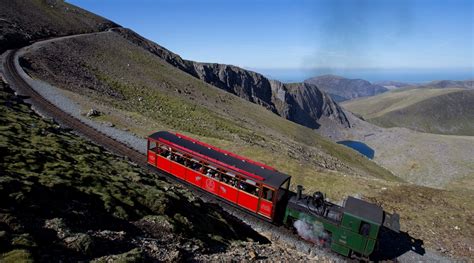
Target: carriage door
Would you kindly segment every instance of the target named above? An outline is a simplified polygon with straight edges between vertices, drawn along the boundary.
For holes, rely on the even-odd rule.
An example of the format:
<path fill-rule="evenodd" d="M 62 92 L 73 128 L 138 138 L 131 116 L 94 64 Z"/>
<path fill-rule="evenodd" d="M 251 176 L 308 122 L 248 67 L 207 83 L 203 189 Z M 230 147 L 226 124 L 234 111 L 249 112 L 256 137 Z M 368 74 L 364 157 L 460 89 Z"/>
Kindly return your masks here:
<path fill-rule="evenodd" d="M 261 196 L 259 209 L 258 213 L 266 217 L 271 218 L 272 218 L 273 204 L 274 194 L 274 190 L 271 189 L 264 186 L 262 188 L 262 194 Z"/>
<path fill-rule="evenodd" d="M 148 140 L 148 152 L 147 150 L 148 158 L 148 163 L 154 166 L 156 166 L 156 155 L 157 145 L 155 141 L 152 141 Z"/>

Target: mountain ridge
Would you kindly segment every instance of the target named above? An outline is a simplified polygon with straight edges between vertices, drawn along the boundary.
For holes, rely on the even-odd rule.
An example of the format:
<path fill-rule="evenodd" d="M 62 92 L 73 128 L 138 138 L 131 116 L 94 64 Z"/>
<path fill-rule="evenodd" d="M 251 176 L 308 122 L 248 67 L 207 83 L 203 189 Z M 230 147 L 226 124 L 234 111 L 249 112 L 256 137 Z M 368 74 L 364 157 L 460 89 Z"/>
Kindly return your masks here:
<path fill-rule="evenodd" d="M 438 88 L 461 88 L 474 89 L 474 79 L 469 79 L 471 80 L 464 80 L 460 81 L 456 80 L 438 80 L 430 82 L 427 84 L 422 86 L 424 86 Z"/>
<path fill-rule="evenodd" d="M 362 79 L 351 79 L 339 76 L 337 75 L 327 74 L 307 79 L 303 82 L 312 84 L 318 86 L 322 90 L 330 94 L 333 99 L 337 102 L 341 102 L 346 100 L 350 100 L 355 98 L 372 96 L 381 93 L 385 92 L 389 90 L 385 87 L 378 85 Z"/>
<path fill-rule="evenodd" d="M 351 127 L 347 117 L 340 106 L 316 86 L 306 83 L 286 84 L 276 80 L 271 80 L 259 73 L 231 65 L 214 63 L 202 63 L 184 59 L 160 45 L 148 40 L 129 29 L 123 28 L 117 28 L 112 30 L 118 33 L 124 38 L 156 55 L 175 67 L 185 72 L 214 86 L 236 95 L 240 97 L 262 106 L 284 118 L 310 128 L 316 129 L 320 127 L 322 122 L 328 125 L 335 125 L 346 128 Z M 295 92 L 290 90 L 295 87 L 299 90 L 303 88 L 307 92 Z M 300 98 L 304 94 L 311 96 L 304 98 Z"/>

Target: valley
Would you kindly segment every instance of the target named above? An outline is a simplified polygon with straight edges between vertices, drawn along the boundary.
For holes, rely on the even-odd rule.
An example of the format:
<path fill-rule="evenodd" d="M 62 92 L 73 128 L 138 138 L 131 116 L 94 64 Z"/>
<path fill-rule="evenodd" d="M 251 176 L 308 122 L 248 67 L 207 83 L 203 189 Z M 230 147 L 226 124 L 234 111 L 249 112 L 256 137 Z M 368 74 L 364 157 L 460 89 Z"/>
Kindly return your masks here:
<path fill-rule="evenodd" d="M 31 6 L 19 1 L 0 1 L 3 16 L 10 19 L 0 21 L 2 50 L 18 47 L 18 71 L 37 92 L 73 116 L 115 135 L 117 139 L 142 152 L 146 150 L 145 138 L 152 132 L 163 130 L 182 133 L 224 149 L 264 163 L 292 176 L 292 190 L 301 183 L 307 193 L 322 191 L 330 201 L 341 203 L 349 194 L 380 205 L 387 211 L 400 213 L 402 235 L 423 247 L 424 254 L 418 254 L 400 240 L 400 254 L 392 254 L 401 262 L 449 260 L 468 260 L 474 256 L 474 135 L 474 117 L 472 81 L 438 81 L 419 87 L 393 81 L 377 83 L 329 75 L 318 78 L 329 82 L 340 91 L 331 92 L 315 78 L 301 83 L 284 83 L 233 65 L 197 62 L 188 60 L 118 24 L 61 1 L 32 1 Z M 183 187 L 167 182 L 57 125 L 54 121 L 40 117 L 2 81 L 0 147 L 7 157 L 1 162 L 0 197 L 8 202 L 0 204 L 0 261 L 37 260 L 120 260 L 205 261 L 262 259 L 268 261 L 333 261 L 331 257 L 301 253 L 269 238 L 267 233 L 258 233 L 215 205 L 204 202 Z M 372 151 L 365 156 L 343 145 L 339 141 L 362 142 Z M 4 80 L 5 69 L 0 67 Z"/>

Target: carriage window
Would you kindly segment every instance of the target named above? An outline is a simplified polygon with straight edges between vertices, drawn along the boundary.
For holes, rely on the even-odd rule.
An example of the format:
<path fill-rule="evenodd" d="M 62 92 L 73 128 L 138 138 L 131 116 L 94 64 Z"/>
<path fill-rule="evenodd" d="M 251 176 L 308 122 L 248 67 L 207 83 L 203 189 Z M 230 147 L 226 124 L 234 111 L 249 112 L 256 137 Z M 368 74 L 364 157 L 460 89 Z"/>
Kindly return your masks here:
<path fill-rule="evenodd" d="M 166 149 L 164 148 L 160 148 L 160 155 L 164 157 L 166 157 L 170 156 L 170 152 Z"/>
<path fill-rule="evenodd" d="M 242 180 L 239 184 L 239 189 L 256 196 L 258 196 L 258 191 L 259 189 L 256 183 L 257 182 L 251 181 L 253 180 L 245 179 L 247 180 Z"/>
<path fill-rule="evenodd" d="M 218 179 L 219 177 L 219 173 L 215 170 L 218 169 L 210 165 L 208 165 L 206 169 L 205 167 L 204 173 L 206 176 L 211 178 Z"/>
<path fill-rule="evenodd" d="M 184 161 L 185 159 L 183 155 L 181 153 L 177 152 L 176 151 L 174 161 L 180 164 L 184 165 Z"/>
<path fill-rule="evenodd" d="M 149 144 L 149 148 L 150 150 L 154 150 L 156 147 L 156 142 L 154 141 L 150 141 Z"/>
<path fill-rule="evenodd" d="M 266 200 L 271 201 L 273 200 L 273 193 L 274 191 L 268 188 L 264 187 L 263 190 L 262 198 Z"/>
<path fill-rule="evenodd" d="M 159 148 L 158 153 L 162 156 L 169 159 L 171 158 L 171 155 L 170 148 L 164 145 L 158 144 Z"/>
<path fill-rule="evenodd" d="M 233 187 L 237 187 L 237 181 L 236 175 L 230 172 L 227 172 L 223 171 L 226 172 L 221 174 L 222 182 L 229 185 Z"/>
<path fill-rule="evenodd" d="M 191 169 L 196 170 L 194 171 L 199 171 L 201 168 L 202 167 L 198 160 L 197 160 L 193 158 L 192 158 L 189 160 L 191 164 L 190 165 Z"/>

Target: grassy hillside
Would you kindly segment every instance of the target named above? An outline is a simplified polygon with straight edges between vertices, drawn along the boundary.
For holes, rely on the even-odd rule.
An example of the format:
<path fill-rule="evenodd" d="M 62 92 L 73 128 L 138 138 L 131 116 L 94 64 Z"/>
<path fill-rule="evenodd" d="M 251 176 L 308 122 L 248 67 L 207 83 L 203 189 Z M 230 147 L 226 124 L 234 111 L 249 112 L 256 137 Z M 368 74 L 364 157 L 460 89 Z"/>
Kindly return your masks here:
<path fill-rule="evenodd" d="M 0 92 L 0 149 L 4 157 L 0 163 L 0 252 L 0 261 L 14 262 L 38 259 L 46 261 L 69 260 L 124 260 L 135 261 L 155 259 L 173 261 L 181 259 L 203 258 L 212 259 L 214 251 L 224 260 L 220 251 L 240 249 L 242 254 L 248 253 L 248 247 L 240 245 L 243 240 L 262 240 L 259 236 L 238 224 L 214 207 L 198 201 L 184 189 L 155 178 L 123 160 L 84 140 L 60 129 L 53 123 L 43 120 L 31 111 L 28 106 L 20 102 L 2 85 Z M 370 178 L 347 176 L 337 172 L 316 172 L 294 164 L 290 157 L 284 156 L 273 161 L 278 168 L 303 172 L 304 176 L 295 176 L 296 182 L 305 184 L 305 191 L 324 190 L 332 200 L 339 200 L 351 193 L 380 204 L 388 211 L 400 213 L 402 230 L 409 232 L 412 237 L 423 240 L 426 248 L 442 251 L 447 255 L 468 258 L 474 256 L 469 248 L 473 243 L 474 230 L 471 226 L 474 208 L 472 191 L 447 191 Z M 208 139 L 246 155 L 261 155 L 261 148 L 253 148 L 218 139 Z M 281 260 L 281 250 L 267 250 L 268 259 Z"/>
<path fill-rule="evenodd" d="M 77 136 L 59 129 L 57 125 L 42 119 L 20 101 L 1 82 L 0 97 L 0 150 L 2 157 L 0 164 L 0 262 L 15 262 L 33 259 L 44 261 L 70 261 L 87 260 L 117 254 L 116 258 L 128 257 L 132 260 L 154 259 L 172 261 L 222 250 L 235 241 L 265 241 L 265 239 L 213 206 L 202 203 L 185 189 L 170 184 L 133 166 L 128 162 Z"/>
<path fill-rule="evenodd" d="M 443 134 L 462 135 L 474 135 L 474 108 L 471 106 L 474 101 L 474 91 L 452 88 L 446 89 L 413 89 L 394 91 L 373 97 L 343 103 L 343 107 L 357 114 L 370 122 L 383 127 L 404 127 L 423 132 Z"/>
<path fill-rule="evenodd" d="M 117 26 L 115 23 L 77 7 L 59 0 L 31 0 L 27 1 L 19 0 L 0 0 L 0 36 L 0 53 L 9 48 L 16 48 L 25 45 L 29 42 L 38 39 L 73 34 L 92 32 L 105 30 L 108 28 Z"/>
<path fill-rule="evenodd" d="M 113 32 L 97 35 L 65 40 L 35 48 L 33 53 L 27 55 L 23 63 L 30 74 L 71 92 L 67 94 L 86 96 L 82 99 L 84 111 L 91 107 L 101 108 L 105 114 L 98 119 L 110 121 L 119 127 L 126 128 L 144 137 L 157 129 L 177 130 L 216 144 L 222 146 L 240 147 L 240 151 L 250 152 L 248 157 L 268 162 L 270 165 L 284 163 L 289 167 L 286 171 L 297 177 L 307 174 L 311 176 L 317 176 L 315 170 L 324 173 L 334 170 L 353 175 L 397 180 L 391 173 L 363 157 L 355 154 L 349 149 L 331 142 L 317 135 L 314 131 L 279 117 L 261 106 L 256 105 L 205 83 L 171 66 L 159 58 L 127 41 Z M 309 171 L 303 174 L 299 170 Z"/>

